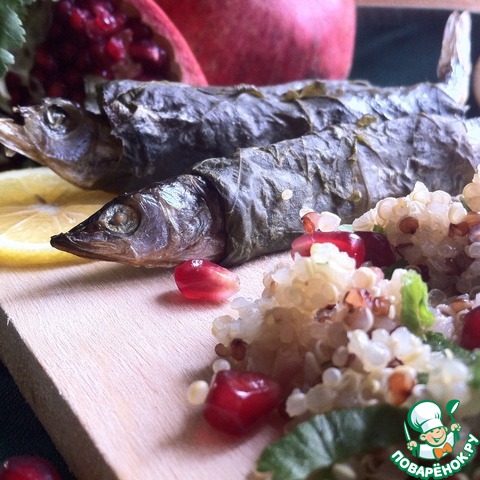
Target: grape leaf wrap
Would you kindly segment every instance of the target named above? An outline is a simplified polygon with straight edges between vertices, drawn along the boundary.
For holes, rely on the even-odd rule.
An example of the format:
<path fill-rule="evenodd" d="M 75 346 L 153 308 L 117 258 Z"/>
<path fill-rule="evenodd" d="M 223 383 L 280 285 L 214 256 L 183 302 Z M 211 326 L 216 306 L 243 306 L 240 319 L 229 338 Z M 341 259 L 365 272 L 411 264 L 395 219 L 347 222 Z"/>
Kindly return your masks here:
<path fill-rule="evenodd" d="M 243 85 L 228 87 L 196 87 L 168 82 L 138 82 L 127 80 L 107 82 L 98 87 L 97 95 L 98 107 L 111 126 L 113 135 L 121 140 L 123 148 L 117 171 L 131 172 L 120 180 L 113 177 L 110 186 L 120 192 L 142 186 L 183 173 L 203 159 L 233 155 L 238 148 L 265 146 L 321 130 L 329 125 L 343 123 L 367 123 L 400 117 L 421 112 L 462 117 L 466 109 L 443 92 L 440 85 L 425 83 L 411 87 L 389 88 L 374 88 L 369 83 L 340 81 L 309 81 L 266 87 Z M 124 182 L 118 185 L 111 185 L 117 181 Z"/>
<path fill-rule="evenodd" d="M 308 207 L 318 212 L 331 211 L 337 213 L 345 223 L 363 213 L 387 196 L 400 197 L 409 194 L 418 180 L 432 190 L 441 189 L 453 194 L 460 193 L 464 185 L 471 181 L 477 161 L 472 131 L 480 129 L 478 120 L 465 121 L 437 116 L 416 115 L 390 121 L 373 123 L 365 127 L 353 125 L 332 125 L 319 132 L 266 147 L 238 150 L 233 156 L 206 160 L 196 165 L 190 173 L 203 177 L 218 191 L 223 207 L 227 241 L 224 265 L 237 265 L 260 255 L 288 249 L 291 243 L 303 230 L 299 213 L 301 208 Z M 290 199 L 283 199 L 282 193 L 289 190 L 293 193 Z"/>

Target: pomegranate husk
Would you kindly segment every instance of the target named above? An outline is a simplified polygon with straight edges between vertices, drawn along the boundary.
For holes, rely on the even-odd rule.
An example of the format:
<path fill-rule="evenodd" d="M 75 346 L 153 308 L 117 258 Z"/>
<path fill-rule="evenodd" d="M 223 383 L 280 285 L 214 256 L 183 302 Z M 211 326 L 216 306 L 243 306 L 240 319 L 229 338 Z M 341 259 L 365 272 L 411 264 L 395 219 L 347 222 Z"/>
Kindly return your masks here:
<path fill-rule="evenodd" d="M 315 0 L 228 0 L 156 0 L 188 42 L 210 84 L 225 85 L 241 83 L 272 84 L 313 77 L 340 79 L 348 76 L 353 58 L 356 22 L 356 6 L 354 0 L 329 0 L 322 2 Z"/>
<path fill-rule="evenodd" d="M 169 79 L 193 85 L 207 85 L 207 81 L 202 69 L 190 47 L 183 36 L 158 4 L 153 0 L 123 0 L 126 6 L 130 5 L 139 13 L 140 17 L 144 23 L 152 28 L 156 35 L 156 37 L 169 54 L 171 63 Z"/>

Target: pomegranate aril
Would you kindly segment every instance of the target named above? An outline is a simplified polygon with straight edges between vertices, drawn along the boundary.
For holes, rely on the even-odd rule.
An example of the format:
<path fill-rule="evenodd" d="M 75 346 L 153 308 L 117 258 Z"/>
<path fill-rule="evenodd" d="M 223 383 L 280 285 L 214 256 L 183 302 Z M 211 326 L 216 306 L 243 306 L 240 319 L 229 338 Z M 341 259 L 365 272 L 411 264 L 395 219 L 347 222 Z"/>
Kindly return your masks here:
<path fill-rule="evenodd" d="M 60 476 L 53 466 L 46 460 L 41 457 L 35 456 L 14 456 L 6 460 L 0 468 L 0 480 L 61 480 Z"/>
<path fill-rule="evenodd" d="M 209 424 L 215 428 L 227 433 L 239 435 L 247 432 L 274 411 L 281 404 L 281 388 L 277 382 L 263 374 L 243 371 L 229 370 L 222 370 L 216 373 L 205 402 L 204 417 Z"/>
<path fill-rule="evenodd" d="M 480 305 L 467 312 L 463 318 L 464 322 L 462 333 L 460 339 L 460 344 L 464 349 L 472 350 L 480 347 Z"/>
<path fill-rule="evenodd" d="M 190 299 L 211 301 L 216 302 L 221 302 L 226 300 L 233 295 L 238 292 L 240 284 L 239 277 L 229 270 L 216 264 L 206 260 L 191 260 L 183 263 L 175 268 L 174 273 L 174 277 L 177 287 L 184 296 Z"/>
<path fill-rule="evenodd" d="M 70 24 L 73 29 L 78 32 L 84 32 L 86 28 L 89 17 L 90 17 L 87 11 L 77 8 L 73 8 L 70 15 Z"/>
<path fill-rule="evenodd" d="M 118 31 L 125 23 L 126 19 L 123 14 L 114 15 L 104 3 L 103 5 L 96 5 L 93 7 L 94 15 L 93 19 L 92 19 L 87 22 L 86 29 L 87 34 L 90 38 L 95 39 L 106 37 Z"/>
<path fill-rule="evenodd" d="M 111 36 L 113 37 L 109 38 L 105 46 L 106 52 L 113 60 L 117 62 L 125 60 L 127 54 L 124 37 L 115 36 Z"/>
<path fill-rule="evenodd" d="M 392 246 L 385 235 L 379 232 L 367 231 L 356 231 L 355 233 L 362 239 L 365 245 L 365 261 L 370 261 L 373 265 L 381 268 L 391 266 L 396 260 L 396 256 Z"/>
<path fill-rule="evenodd" d="M 128 50 L 130 55 L 134 60 L 146 62 L 152 65 L 162 65 L 167 57 L 165 50 L 161 48 L 153 42 L 144 40 L 139 42 L 134 42 L 130 45 Z"/>
<path fill-rule="evenodd" d="M 103 66 L 110 65 L 113 60 L 108 54 L 106 50 L 106 44 L 103 40 L 98 42 L 97 42 L 91 46 L 89 52 L 90 52 L 93 63 L 99 66 Z"/>
<path fill-rule="evenodd" d="M 310 256 L 310 250 L 313 244 L 318 243 L 331 243 L 337 246 L 339 250 L 346 253 L 356 261 L 357 268 L 362 265 L 365 258 L 365 246 L 363 240 L 357 235 L 353 233 L 342 231 L 323 232 L 319 231 L 316 231 L 310 234 L 305 234 L 299 237 L 292 242 L 292 256 L 296 253 L 298 253 L 302 256 Z"/>
<path fill-rule="evenodd" d="M 132 33 L 134 40 L 151 40 L 153 36 L 153 32 L 150 27 L 144 24 L 139 22 L 135 19 L 128 19 L 125 25 L 125 27 L 129 29 Z"/>
<path fill-rule="evenodd" d="M 73 8 L 73 2 L 69 0 L 60 0 L 57 5 L 53 12 L 57 20 L 63 20 L 61 21 L 69 20 L 72 14 Z M 55 32 L 60 32 L 61 28 L 59 24 L 55 24 L 51 26 L 55 28 Z M 51 35 L 52 33 L 52 28 L 48 34 Z"/>

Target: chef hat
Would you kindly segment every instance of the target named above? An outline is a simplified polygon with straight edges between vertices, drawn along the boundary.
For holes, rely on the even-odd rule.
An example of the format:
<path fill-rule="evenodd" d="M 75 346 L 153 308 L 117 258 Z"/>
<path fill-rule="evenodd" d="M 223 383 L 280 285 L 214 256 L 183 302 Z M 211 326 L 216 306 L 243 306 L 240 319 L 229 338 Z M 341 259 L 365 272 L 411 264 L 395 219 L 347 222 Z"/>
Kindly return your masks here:
<path fill-rule="evenodd" d="M 421 401 L 416 404 L 410 409 L 408 417 L 408 422 L 413 429 L 419 432 L 426 433 L 431 430 L 436 428 L 443 427 L 443 424 L 441 420 L 442 413 L 440 407 L 435 402 L 429 401 Z"/>

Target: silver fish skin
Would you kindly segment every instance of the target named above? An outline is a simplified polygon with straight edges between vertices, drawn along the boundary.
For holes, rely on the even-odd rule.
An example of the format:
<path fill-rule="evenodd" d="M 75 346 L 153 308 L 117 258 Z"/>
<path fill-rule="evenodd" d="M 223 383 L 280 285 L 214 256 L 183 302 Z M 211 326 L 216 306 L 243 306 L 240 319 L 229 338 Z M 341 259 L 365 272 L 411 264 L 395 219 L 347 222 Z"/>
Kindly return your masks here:
<path fill-rule="evenodd" d="M 57 98 L 45 98 L 39 106 L 15 108 L 21 119 L 20 123 L 10 118 L 0 118 L 0 142 L 9 150 L 23 155 L 41 164 L 49 167 L 56 172 L 61 172 L 61 176 L 72 184 L 85 188 L 93 189 L 106 187 L 102 182 L 107 172 L 110 179 L 115 181 L 129 174 L 118 167 L 122 148 L 119 140 L 112 136 L 110 127 L 99 117 L 88 112 L 75 103 Z"/>
<path fill-rule="evenodd" d="M 361 127 L 353 125 L 333 125 L 320 132 L 268 146 L 240 149 L 232 156 L 206 160 L 193 167 L 192 172 L 115 199 L 72 230 L 52 237 L 51 244 L 56 248 L 81 256 L 146 267 L 168 267 L 193 258 L 212 259 L 226 266 L 239 265 L 259 256 L 289 249 L 292 241 L 303 232 L 299 212 L 303 208 L 337 213 L 345 222 L 353 220 L 386 196 L 406 196 L 420 180 L 432 191 L 441 189 L 456 195 L 470 182 L 480 158 L 480 119 L 459 120 L 437 116 L 416 115 Z M 291 196 L 284 197 L 284 191 L 291 191 Z"/>
<path fill-rule="evenodd" d="M 60 250 L 75 251 L 78 255 L 88 258 L 115 261 L 122 258 L 122 263 L 134 266 L 157 267 L 171 267 L 187 259 L 202 258 L 218 262 L 224 255 L 225 234 L 219 205 L 216 200 L 216 193 L 201 178 L 189 175 L 183 175 L 174 180 L 149 187 L 128 195 L 121 195 L 110 202 L 84 222 L 73 228 L 70 232 L 52 237 L 51 244 Z"/>

